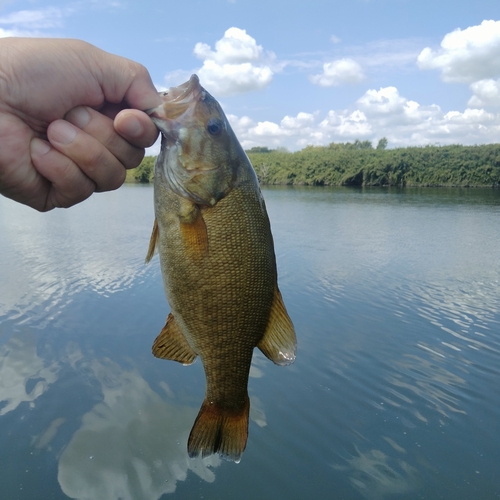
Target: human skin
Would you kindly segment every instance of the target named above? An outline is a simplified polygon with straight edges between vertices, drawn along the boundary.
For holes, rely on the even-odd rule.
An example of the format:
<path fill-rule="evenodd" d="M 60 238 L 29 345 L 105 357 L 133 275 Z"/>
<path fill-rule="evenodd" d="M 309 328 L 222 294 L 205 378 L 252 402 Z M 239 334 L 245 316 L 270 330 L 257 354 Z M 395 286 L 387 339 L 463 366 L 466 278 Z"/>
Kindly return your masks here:
<path fill-rule="evenodd" d="M 144 155 L 144 149 L 155 142 L 159 131 L 144 111 L 159 105 L 161 101 L 146 69 L 138 63 L 103 51 L 81 40 L 58 39 L 0 38 L 0 193 L 43 212 L 59 207 L 67 208 L 88 198 L 92 193 L 117 189 L 124 181 L 127 169 L 137 167 Z"/>

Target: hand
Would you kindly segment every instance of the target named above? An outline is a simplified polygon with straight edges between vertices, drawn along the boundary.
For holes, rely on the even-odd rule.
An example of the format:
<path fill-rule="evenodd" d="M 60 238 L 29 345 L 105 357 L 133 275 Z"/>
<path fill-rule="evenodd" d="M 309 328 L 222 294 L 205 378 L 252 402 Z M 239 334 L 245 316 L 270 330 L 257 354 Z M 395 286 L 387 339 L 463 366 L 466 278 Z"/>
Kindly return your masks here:
<path fill-rule="evenodd" d="M 48 211 L 55 207 L 69 207 L 87 198 L 95 191 L 104 191 L 118 188 L 124 182 L 126 169 L 137 167 L 144 155 L 144 148 L 153 144 L 158 134 L 156 127 L 144 111 L 157 106 L 161 101 L 146 69 L 140 64 L 105 52 L 87 43 L 76 40 L 6 38 L 0 40 L 0 192 L 6 196 L 41 211 Z"/>

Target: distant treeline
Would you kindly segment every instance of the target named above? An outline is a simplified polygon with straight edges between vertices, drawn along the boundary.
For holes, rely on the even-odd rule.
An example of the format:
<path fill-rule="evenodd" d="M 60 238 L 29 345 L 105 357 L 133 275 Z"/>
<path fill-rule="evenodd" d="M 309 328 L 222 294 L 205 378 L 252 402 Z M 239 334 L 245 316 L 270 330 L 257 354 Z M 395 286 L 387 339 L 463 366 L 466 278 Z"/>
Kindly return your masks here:
<path fill-rule="evenodd" d="M 283 149 L 272 150 L 265 147 L 251 148 L 247 153 L 262 184 L 289 185 L 346 186 L 453 186 L 474 187 L 483 186 L 500 187 L 500 144 L 469 146 L 458 145 L 414 147 L 386 149 L 387 141 L 384 137 L 374 149 L 370 141 L 356 141 L 352 143 L 332 143 L 328 146 L 309 146 L 299 151 L 291 153 Z M 146 157 L 140 166 L 128 173 L 127 180 L 138 182 L 148 182 L 152 180 L 155 157 Z"/>

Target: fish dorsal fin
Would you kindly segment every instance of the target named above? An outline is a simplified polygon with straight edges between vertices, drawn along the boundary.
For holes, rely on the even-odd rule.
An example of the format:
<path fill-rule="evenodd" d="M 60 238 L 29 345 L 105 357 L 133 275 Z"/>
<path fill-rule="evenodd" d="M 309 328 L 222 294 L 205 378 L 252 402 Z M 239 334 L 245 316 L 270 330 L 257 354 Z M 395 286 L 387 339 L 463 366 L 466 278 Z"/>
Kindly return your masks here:
<path fill-rule="evenodd" d="M 292 322 L 287 312 L 280 292 L 276 285 L 275 289 L 273 302 L 267 327 L 263 337 L 257 346 L 262 352 L 262 353 L 276 364 L 284 366 L 293 363 L 295 359 L 296 349 L 296 336 Z"/>
<path fill-rule="evenodd" d="M 151 237 L 147 254 L 145 261 L 147 265 L 150 261 L 154 255 L 155 254 L 158 243 L 159 231 L 158 224 L 156 218 L 155 218 Z"/>
<path fill-rule="evenodd" d="M 165 325 L 153 344 L 152 351 L 154 356 L 158 358 L 173 360 L 188 365 L 193 363 L 197 355 L 189 345 L 186 339 L 172 313 L 169 314 Z"/>

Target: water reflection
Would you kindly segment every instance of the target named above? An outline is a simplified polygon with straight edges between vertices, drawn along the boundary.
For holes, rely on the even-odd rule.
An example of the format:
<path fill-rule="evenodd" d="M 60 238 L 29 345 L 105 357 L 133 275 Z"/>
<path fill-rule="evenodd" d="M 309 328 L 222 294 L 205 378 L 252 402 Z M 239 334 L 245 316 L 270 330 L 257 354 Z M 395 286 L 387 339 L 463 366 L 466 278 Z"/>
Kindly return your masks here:
<path fill-rule="evenodd" d="M 32 409 L 37 399 L 58 379 L 59 363 L 46 364 L 42 358 L 37 354 L 36 343 L 36 336 L 27 334 L 17 334 L 9 339 L 7 343 L 0 348 L 0 417 L 14 410 L 23 402 L 29 402 Z"/>
<path fill-rule="evenodd" d="M 427 422 L 427 418 L 420 413 L 422 400 L 431 403 L 429 407 L 445 417 L 450 417 L 450 412 L 457 413 L 466 413 L 460 407 L 462 400 L 456 393 L 456 389 L 466 387 L 465 379 L 456 375 L 433 361 L 414 355 L 407 354 L 394 364 L 394 370 L 386 375 L 386 380 L 392 387 L 389 391 L 392 397 L 382 397 L 386 403 L 396 406 L 398 402 L 405 405 L 419 421 Z M 405 397 L 411 394 L 415 397 Z"/>
<path fill-rule="evenodd" d="M 60 426 L 66 422 L 66 419 L 61 417 L 55 419 L 50 423 L 48 427 L 41 435 L 34 438 L 32 443 L 35 449 L 40 450 L 46 448 L 50 449 L 50 444 L 55 437 L 58 431 Z"/>
<path fill-rule="evenodd" d="M 442 349 L 442 353 L 450 354 L 449 348 L 456 352 L 466 348 L 485 350 L 500 353 L 500 340 L 491 327 L 497 325 L 500 332 L 500 324 L 495 318 L 495 312 L 500 310 L 500 270 L 491 270 L 498 276 L 498 280 L 492 281 L 491 271 L 489 277 L 483 280 L 480 275 L 466 281 L 464 279 L 444 280 L 437 282 L 430 281 L 426 283 L 416 282 L 413 288 L 414 295 L 413 302 L 417 300 L 423 304 L 418 308 L 419 314 L 433 325 L 450 335 L 441 341 L 441 345 L 449 349 Z"/>
<path fill-rule="evenodd" d="M 500 490 L 498 473 L 500 344 L 499 191 L 488 191 L 483 204 L 479 191 L 468 191 L 464 198 L 447 191 L 400 192 L 311 189 L 272 189 L 265 194 L 272 221 L 280 270 L 280 285 L 298 332 L 300 357 L 288 370 L 281 370 L 257 353 L 250 371 L 251 408 L 250 419 L 263 428 L 251 430 L 248 448 L 240 465 L 221 463 L 217 457 L 192 460 L 186 455 L 186 440 L 204 394 L 202 365 L 186 368 L 151 358 L 150 345 L 168 313 L 157 265 L 146 267 L 142 264 L 152 221 L 152 190 L 127 186 L 68 211 L 40 214 L 0 198 L 0 424 L 1 498 L 152 499 L 174 492 L 181 498 L 332 498 L 352 499 L 419 498 L 495 498 Z"/>
<path fill-rule="evenodd" d="M 47 392 L 58 380 L 62 371 L 73 370 L 77 372 L 80 380 L 84 380 L 102 394 L 102 400 L 81 416 L 81 426 L 67 439 L 67 429 L 72 420 L 63 415 L 54 418 L 36 435 L 31 438 L 31 447 L 37 455 L 44 450 L 50 452 L 57 435 L 62 432 L 62 438 L 67 443 L 58 459 L 58 479 L 61 489 L 68 497 L 80 500 L 156 500 L 165 494 L 175 492 L 178 481 L 186 481 L 190 472 L 207 482 L 215 481 L 214 469 L 222 463 L 218 456 L 192 459 L 187 456 L 187 439 L 198 408 L 177 403 L 175 393 L 165 381 L 158 383 L 165 394 L 155 393 L 136 368 L 125 369 L 109 358 L 97 359 L 86 356 L 75 342 L 69 342 L 57 363 L 48 363 L 37 353 L 36 336 L 27 334 L 16 334 L 0 350 L 0 393 L 2 404 L 0 415 L 4 415 L 17 409 L 21 403 L 28 402 L 33 410 L 35 400 Z M 262 403 L 256 396 L 251 396 L 251 420 L 261 427 L 268 425 Z M 264 376 L 257 366 L 262 359 L 252 365 L 252 378 Z"/>
<path fill-rule="evenodd" d="M 135 369 L 125 370 L 109 359 L 90 361 L 88 367 L 101 386 L 103 400 L 82 416 L 82 425 L 75 433 L 64 450 L 59 460 L 58 479 L 63 492 L 71 498 L 82 500 L 131 500 L 135 499 L 156 500 L 164 494 L 175 491 L 177 481 L 185 481 L 189 470 L 205 481 L 211 482 L 216 478 L 211 468 L 220 465 L 220 458 L 213 456 L 203 459 L 190 459 L 187 454 L 186 445 L 191 425 L 197 413 L 197 409 L 168 402 L 161 398 Z"/>
<path fill-rule="evenodd" d="M 385 499 L 393 495 L 408 495 L 418 488 L 420 482 L 417 470 L 406 461 L 398 457 L 391 457 L 376 449 L 370 449 L 363 452 L 355 445 L 355 453 L 344 459 L 347 465 L 331 465 L 336 470 L 342 471 L 347 474 L 352 485 L 362 496 L 370 500 Z M 403 454 L 405 452 L 401 447 L 397 446 L 396 450 Z"/>
<path fill-rule="evenodd" d="M 0 197 L 0 211 L 2 259 L 0 263 L 0 315 L 4 314 L 15 320 L 33 320 L 41 328 L 79 293 L 86 289 L 104 297 L 128 289 L 153 269 L 143 266 L 150 228 L 142 219 L 142 228 L 133 230 L 143 237 L 127 238 L 123 231 L 123 226 L 116 221 L 123 221 L 123 210 L 120 204 L 126 202 L 122 192 L 116 194 L 119 203 L 114 204 L 104 198 L 97 197 L 83 206 L 74 207 L 69 211 L 61 210 L 43 214 Z M 137 215 L 131 212 L 128 222 L 133 228 Z M 45 305 L 38 310 L 38 316 L 33 318 L 33 308 L 41 304 Z M 91 219 L 99 220 L 99 224 L 88 224 Z"/>

